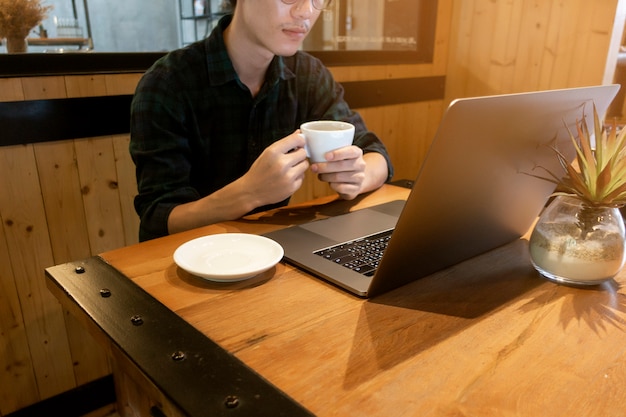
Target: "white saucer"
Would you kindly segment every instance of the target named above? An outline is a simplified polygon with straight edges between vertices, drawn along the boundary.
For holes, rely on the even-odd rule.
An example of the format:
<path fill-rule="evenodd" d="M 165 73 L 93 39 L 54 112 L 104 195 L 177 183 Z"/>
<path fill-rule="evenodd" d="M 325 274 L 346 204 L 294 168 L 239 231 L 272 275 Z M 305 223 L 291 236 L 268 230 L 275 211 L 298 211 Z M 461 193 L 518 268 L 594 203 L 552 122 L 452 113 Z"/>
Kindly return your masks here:
<path fill-rule="evenodd" d="M 231 282 L 244 280 L 255 276 L 271 268 L 281 260 L 284 254 L 283 248 L 276 242 L 268 238 L 258 235 L 239 233 L 225 233 L 201 237 L 187 242 L 178 247 L 173 255 L 175 263 L 180 267 L 191 274 L 213 281 L 222 282 Z"/>

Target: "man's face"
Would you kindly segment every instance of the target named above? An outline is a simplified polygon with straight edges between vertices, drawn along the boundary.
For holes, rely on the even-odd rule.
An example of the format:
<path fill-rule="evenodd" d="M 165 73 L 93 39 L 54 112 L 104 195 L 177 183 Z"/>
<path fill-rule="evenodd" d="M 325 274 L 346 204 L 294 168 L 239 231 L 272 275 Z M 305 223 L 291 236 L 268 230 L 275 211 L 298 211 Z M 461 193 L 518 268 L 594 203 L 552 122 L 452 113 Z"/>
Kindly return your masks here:
<path fill-rule="evenodd" d="M 240 13 L 248 34 L 249 39 L 260 47 L 270 51 L 273 55 L 290 56 L 296 53 L 322 11 L 313 8 L 311 0 L 299 0 L 290 5 L 284 3 L 280 0 L 238 0 L 236 13 Z"/>

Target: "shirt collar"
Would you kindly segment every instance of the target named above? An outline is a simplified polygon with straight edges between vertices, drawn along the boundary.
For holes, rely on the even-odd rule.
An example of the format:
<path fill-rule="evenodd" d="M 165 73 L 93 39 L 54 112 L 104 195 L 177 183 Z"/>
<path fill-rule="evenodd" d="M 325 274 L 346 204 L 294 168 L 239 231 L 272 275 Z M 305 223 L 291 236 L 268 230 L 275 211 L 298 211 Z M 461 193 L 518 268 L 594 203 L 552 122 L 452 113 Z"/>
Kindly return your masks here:
<path fill-rule="evenodd" d="M 232 20 L 232 15 L 226 15 L 220 19 L 217 25 L 205 42 L 207 49 L 207 65 L 210 84 L 214 86 L 224 84 L 234 80 L 239 80 L 238 76 L 227 52 L 223 33 Z M 288 80 L 294 78 L 295 74 L 290 68 L 286 66 L 283 57 L 275 56 L 270 64 L 266 73 L 266 84 L 273 86 L 280 80 Z"/>

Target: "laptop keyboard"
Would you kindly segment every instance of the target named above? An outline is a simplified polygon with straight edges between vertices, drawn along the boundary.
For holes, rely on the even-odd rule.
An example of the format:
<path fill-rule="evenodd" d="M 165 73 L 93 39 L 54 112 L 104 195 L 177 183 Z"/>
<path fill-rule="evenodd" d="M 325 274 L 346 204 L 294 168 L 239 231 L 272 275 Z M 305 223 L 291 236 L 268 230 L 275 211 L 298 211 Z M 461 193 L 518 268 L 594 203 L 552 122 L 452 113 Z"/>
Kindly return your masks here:
<path fill-rule="evenodd" d="M 373 276 L 378 267 L 379 263 L 390 239 L 393 229 L 389 230 L 352 241 L 343 243 L 327 248 L 316 251 L 313 253 L 329 260 L 366 276 Z"/>

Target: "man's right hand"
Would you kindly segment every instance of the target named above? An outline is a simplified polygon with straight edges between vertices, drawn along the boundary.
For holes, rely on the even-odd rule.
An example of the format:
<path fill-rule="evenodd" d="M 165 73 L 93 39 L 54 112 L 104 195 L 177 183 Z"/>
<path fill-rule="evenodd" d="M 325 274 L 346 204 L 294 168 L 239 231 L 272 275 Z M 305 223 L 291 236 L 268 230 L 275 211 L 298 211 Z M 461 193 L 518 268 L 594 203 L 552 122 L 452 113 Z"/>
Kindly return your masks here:
<path fill-rule="evenodd" d="M 253 164 L 249 170 L 241 179 L 245 184 L 255 202 L 257 207 L 282 201 L 290 196 L 302 186 L 305 173 L 308 169 L 309 165 L 304 148 L 304 137 L 297 131 L 274 143 L 265 149 Z"/>
<path fill-rule="evenodd" d="M 300 188 L 309 165 L 304 148 L 304 139 L 298 131 L 274 143 L 265 149 L 253 164 L 247 173 L 238 179 L 213 193 L 198 200 L 176 206 L 170 213 L 168 219 L 168 233 L 174 233 L 227 220 L 237 219 L 258 207 L 279 202 L 284 200 Z"/>

